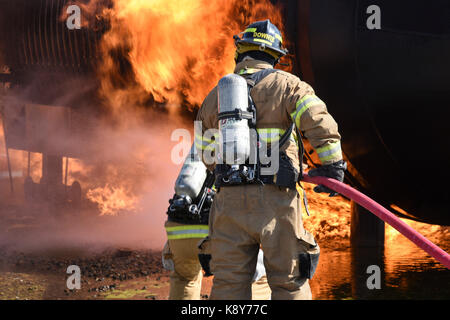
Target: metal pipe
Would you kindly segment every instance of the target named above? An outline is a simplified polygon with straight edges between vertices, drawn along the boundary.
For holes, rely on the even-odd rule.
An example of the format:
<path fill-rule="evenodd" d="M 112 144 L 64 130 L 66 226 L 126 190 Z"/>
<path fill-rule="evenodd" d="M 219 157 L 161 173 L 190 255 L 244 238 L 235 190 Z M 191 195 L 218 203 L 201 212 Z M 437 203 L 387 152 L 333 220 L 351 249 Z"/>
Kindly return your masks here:
<path fill-rule="evenodd" d="M 27 168 L 27 177 L 30 177 L 30 173 L 31 157 L 31 153 L 32 152 L 28 151 L 28 155 Z"/>
<path fill-rule="evenodd" d="M 70 157 L 66 157 L 65 168 L 65 175 L 64 179 L 65 191 L 67 194 L 67 188 L 68 174 L 69 158 Z"/>
<path fill-rule="evenodd" d="M 4 117 L 2 114 L 2 120 L 3 130 L 5 145 L 7 161 L 8 170 L 9 174 L 10 183 L 11 193 L 14 194 L 14 190 L 12 173 L 11 166 L 10 162 L 9 149 L 7 145 L 6 136 L 6 127 Z"/>

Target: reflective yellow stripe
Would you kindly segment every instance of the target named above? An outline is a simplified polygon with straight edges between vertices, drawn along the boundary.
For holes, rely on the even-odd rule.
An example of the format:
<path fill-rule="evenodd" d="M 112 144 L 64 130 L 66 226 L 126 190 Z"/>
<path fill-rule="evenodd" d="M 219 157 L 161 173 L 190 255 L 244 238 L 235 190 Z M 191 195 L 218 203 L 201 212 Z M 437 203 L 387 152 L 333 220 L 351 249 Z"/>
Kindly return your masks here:
<path fill-rule="evenodd" d="M 267 143 L 270 143 L 274 141 L 278 141 L 280 138 L 285 132 L 285 130 L 277 128 L 263 128 L 261 129 L 257 129 L 257 131 L 261 139 L 262 140 Z"/>
<path fill-rule="evenodd" d="M 275 34 L 275 36 L 282 44 L 283 41 L 281 36 L 277 34 Z"/>
<path fill-rule="evenodd" d="M 340 150 L 338 151 L 337 151 L 333 154 L 326 157 L 320 158 L 321 162 L 324 163 L 333 159 L 341 159 L 342 157 L 341 150 Z"/>
<path fill-rule="evenodd" d="M 250 32 L 254 32 L 258 29 L 256 28 L 248 28 L 243 32 L 245 33 Z"/>
<path fill-rule="evenodd" d="M 259 71 L 259 69 L 249 68 L 245 69 L 241 69 L 238 74 L 241 75 L 247 74 L 251 74 L 255 73 Z"/>
<path fill-rule="evenodd" d="M 316 150 L 320 159 L 322 163 L 336 158 L 342 158 L 342 155 L 341 146 L 340 142 L 336 142 L 328 145 L 324 147 L 318 148 Z"/>
<path fill-rule="evenodd" d="M 166 227 L 166 229 L 167 235 L 169 240 L 180 239 L 199 238 L 203 238 L 209 235 L 209 227 L 206 225 L 187 225 L 185 226 Z"/>
<path fill-rule="evenodd" d="M 314 95 L 305 95 L 303 98 L 298 101 L 296 105 L 296 109 L 291 115 L 292 120 L 293 120 L 297 127 L 298 128 L 300 129 L 300 120 L 303 113 L 307 111 L 312 106 L 324 104 L 324 102 L 316 96 Z"/>
<path fill-rule="evenodd" d="M 205 150 L 214 150 L 215 146 L 215 141 L 211 139 L 209 139 L 196 133 L 195 136 L 195 144 L 198 149 Z"/>
<path fill-rule="evenodd" d="M 264 43 L 270 45 L 274 44 L 266 40 L 260 39 L 255 39 L 254 37 L 253 41 L 258 42 Z"/>
<path fill-rule="evenodd" d="M 211 143 L 206 142 L 196 138 L 195 141 L 195 146 L 199 149 L 204 150 L 204 149 L 209 147 Z"/>
<path fill-rule="evenodd" d="M 165 228 L 168 232 L 185 230 L 198 229 L 205 230 L 209 230 L 209 227 L 206 225 L 182 225 L 184 226 L 179 226 L 167 227 Z"/>
<path fill-rule="evenodd" d="M 200 238 L 201 239 L 209 235 L 207 234 L 209 233 L 203 234 L 198 234 L 192 233 L 194 234 L 178 235 L 172 235 L 167 237 L 169 241 L 170 240 L 188 239 L 196 238 Z"/>
<path fill-rule="evenodd" d="M 201 144 L 196 142 L 195 144 L 196 148 L 204 151 L 206 150 L 207 151 L 215 151 L 216 149 L 216 145 L 214 144 L 207 145 L 205 146 Z"/>
<path fill-rule="evenodd" d="M 318 148 L 316 150 L 318 154 L 321 154 L 336 148 L 337 147 L 341 148 L 340 147 L 340 142 L 334 142 L 336 143 L 332 143 L 324 147 Z"/>
<path fill-rule="evenodd" d="M 195 138 L 199 141 L 211 143 L 215 142 L 214 141 L 214 140 L 206 138 L 205 136 L 202 136 L 198 134 L 195 134 Z"/>

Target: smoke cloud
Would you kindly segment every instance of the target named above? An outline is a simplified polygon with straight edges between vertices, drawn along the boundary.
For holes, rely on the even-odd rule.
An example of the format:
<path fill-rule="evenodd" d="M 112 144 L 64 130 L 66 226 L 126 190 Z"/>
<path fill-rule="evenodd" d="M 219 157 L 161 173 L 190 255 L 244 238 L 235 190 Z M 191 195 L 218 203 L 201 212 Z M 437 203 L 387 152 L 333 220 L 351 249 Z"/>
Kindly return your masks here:
<path fill-rule="evenodd" d="M 183 128 L 192 132 L 194 114 L 203 99 L 221 77 L 234 69 L 234 50 L 233 35 L 238 34 L 251 22 L 269 18 L 282 29 L 281 12 L 269 1 L 231 1 L 225 0 L 203 1 L 155 1 L 91 0 L 73 2 L 82 8 L 82 28 L 103 30 L 97 49 L 99 60 L 93 63 L 94 69 L 90 75 L 69 74 L 51 75 L 41 72 L 29 75 L 25 86 L 9 90 L 8 97 L 3 105 L 8 135 L 17 138 L 9 141 L 11 148 L 30 151 L 30 175 L 36 185 L 36 193 L 42 193 L 41 177 L 42 159 L 40 153 L 63 156 L 61 189 L 49 191 L 49 198 L 63 199 L 73 184 L 80 184 L 84 201 L 77 207 L 66 201 L 54 205 L 49 201 L 24 201 L 22 188 L 15 191 L 22 202 L 18 205 L 4 188 L 0 200 L 0 245 L 32 249 L 57 246 L 137 246 L 160 249 L 166 240 L 164 225 L 169 198 L 174 194 L 174 183 L 181 165 L 172 162 L 171 153 L 178 141 L 171 141 L 171 134 L 176 129 Z M 13 165 L 24 170 L 24 176 L 28 176 L 28 156 L 26 151 L 16 151 L 23 154 Z M 25 183 L 23 178 L 14 180 L 16 186 Z M 63 9 L 59 18 L 63 23 L 66 16 Z M 67 188 L 62 185 L 67 178 Z M 186 142 L 187 150 L 191 144 Z"/>
<path fill-rule="evenodd" d="M 55 103 L 48 106 L 33 105 L 19 96 L 10 97 L 5 105 L 5 119 L 11 135 L 17 136 L 15 130 L 21 127 L 27 128 L 40 119 L 37 131 L 43 133 L 44 140 L 27 135 L 18 136 L 34 148 L 51 148 L 52 154 L 69 155 L 67 183 L 69 189 L 74 182 L 81 184 L 83 199 L 80 207 L 74 207 L 69 203 L 54 205 L 38 200 L 27 202 L 23 199 L 23 179 L 14 178 L 15 194 L 23 202 L 18 204 L 10 201 L 9 188 L 3 188 L 0 200 L 0 245 L 22 250 L 38 250 L 58 246 L 101 248 L 109 246 L 122 246 L 161 249 L 165 240 L 164 224 L 168 202 L 174 191 L 174 183 L 181 166 L 171 160 L 171 151 L 179 141 L 171 141 L 172 131 L 181 128 L 189 129 L 190 123 L 174 112 L 149 109 L 131 106 L 117 117 L 106 113 L 99 116 L 87 109 L 96 110 L 87 104 L 84 109 L 74 110 L 56 106 L 71 104 L 73 87 L 66 94 L 62 91 Z M 16 156 L 11 160 L 14 170 L 23 170 L 23 175 L 27 176 L 27 151 L 10 150 Z M 30 174 L 36 184 L 41 179 L 42 156 L 34 152 L 31 156 Z M 56 112 L 60 109 L 69 113 L 71 129 L 66 128 L 67 122 L 58 122 L 59 118 L 45 117 Z M 6 159 L 4 155 L 0 160 L 2 168 L 6 168 Z M 63 182 L 65 173 L 65 158 L 63 158 Z M 2 184 L 6 185 L 8 179 L 3 179 Z"/>

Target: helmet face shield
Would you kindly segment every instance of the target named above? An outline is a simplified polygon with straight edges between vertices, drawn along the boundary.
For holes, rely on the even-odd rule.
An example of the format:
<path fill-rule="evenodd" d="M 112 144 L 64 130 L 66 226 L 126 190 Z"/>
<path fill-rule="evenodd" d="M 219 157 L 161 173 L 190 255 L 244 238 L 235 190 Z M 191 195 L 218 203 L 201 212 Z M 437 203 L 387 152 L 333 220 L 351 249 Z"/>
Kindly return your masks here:
<path fill-rule="evenodd" d="M 281 33 L 277 27 L 270 22 L 270 20 L 266 20 L 257 22 L 250 25 L 240 34 L 234 36 L 237 54 L 241 54 L 250 51 L 262 51 L 267 53 L 274 57 L 277 60 L 287 54 L 287 50 L 281 46 L 283 41 Z"/>

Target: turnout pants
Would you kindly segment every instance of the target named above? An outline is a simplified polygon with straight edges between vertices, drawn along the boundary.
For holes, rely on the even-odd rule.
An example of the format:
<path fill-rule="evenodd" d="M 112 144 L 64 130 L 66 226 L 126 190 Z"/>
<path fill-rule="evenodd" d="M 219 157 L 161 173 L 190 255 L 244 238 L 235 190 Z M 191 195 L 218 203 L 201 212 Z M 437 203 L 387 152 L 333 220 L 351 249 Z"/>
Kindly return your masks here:
<path fill-rule="evenodd" d="M 169 300 L 200 300 L 201 284 L 203 275 L 201 266 L 198 259 L 198 249 L 197 244 L 203 238 L 199 237 L 190 237 L 192 238 L 169 239 L 168 242 L 168 248 L 169 252 L 166 253 L 166 258 L 173 260 L 174 269 L 170 275 L 170 287 Z M 167 221 L 165 225 L 166 229 L 189 226 Z"/>
<path fill-rule="evenodd" d="M 319 248 L 311 234 L 304 230 L 301 215 L 301 199 L 296 190 L 282 188 L 272 185 L 242 185 L 244 186 L 222 187 L 216 196 L 209 220 L 210 226 L 211 248 L 212 255 L 211 266 L 214 277 L 211 299 L 222 300 L 236 299 L 241 300 L 251 300 L 251 285 L 260 244 L 264 253 L 264 262 L 272 299 L 292 300 L 297 299 L 312 299 L 308 278 L 300 275 L 300 263 L 299 254 L 309 252 L 318 253 Z"/>
<path fill-rule="evenodd" d="M 181 239 L 169 239 L 165 247 L 163 252 L 165 259 L 172 260 L 174 268 L 171 272 L 170 277 L 170 285 L 169 300 L 200 300 L 201 289 L 203 274 L 201 266 L 198 257 L 199 250 L 198 245 L 203 238 L 183 238 Z M 251 300 L 266 300 L 270 299 L 270 290 L 266 276 L 262 276 L 259 280 L 252 282 L 251 289 Z M 177 227 L 190 226 L 167 221 L 165 225 L 166 229 Z M 255 269 L 253 269 L 252 278 L 255 273 Z"/>

